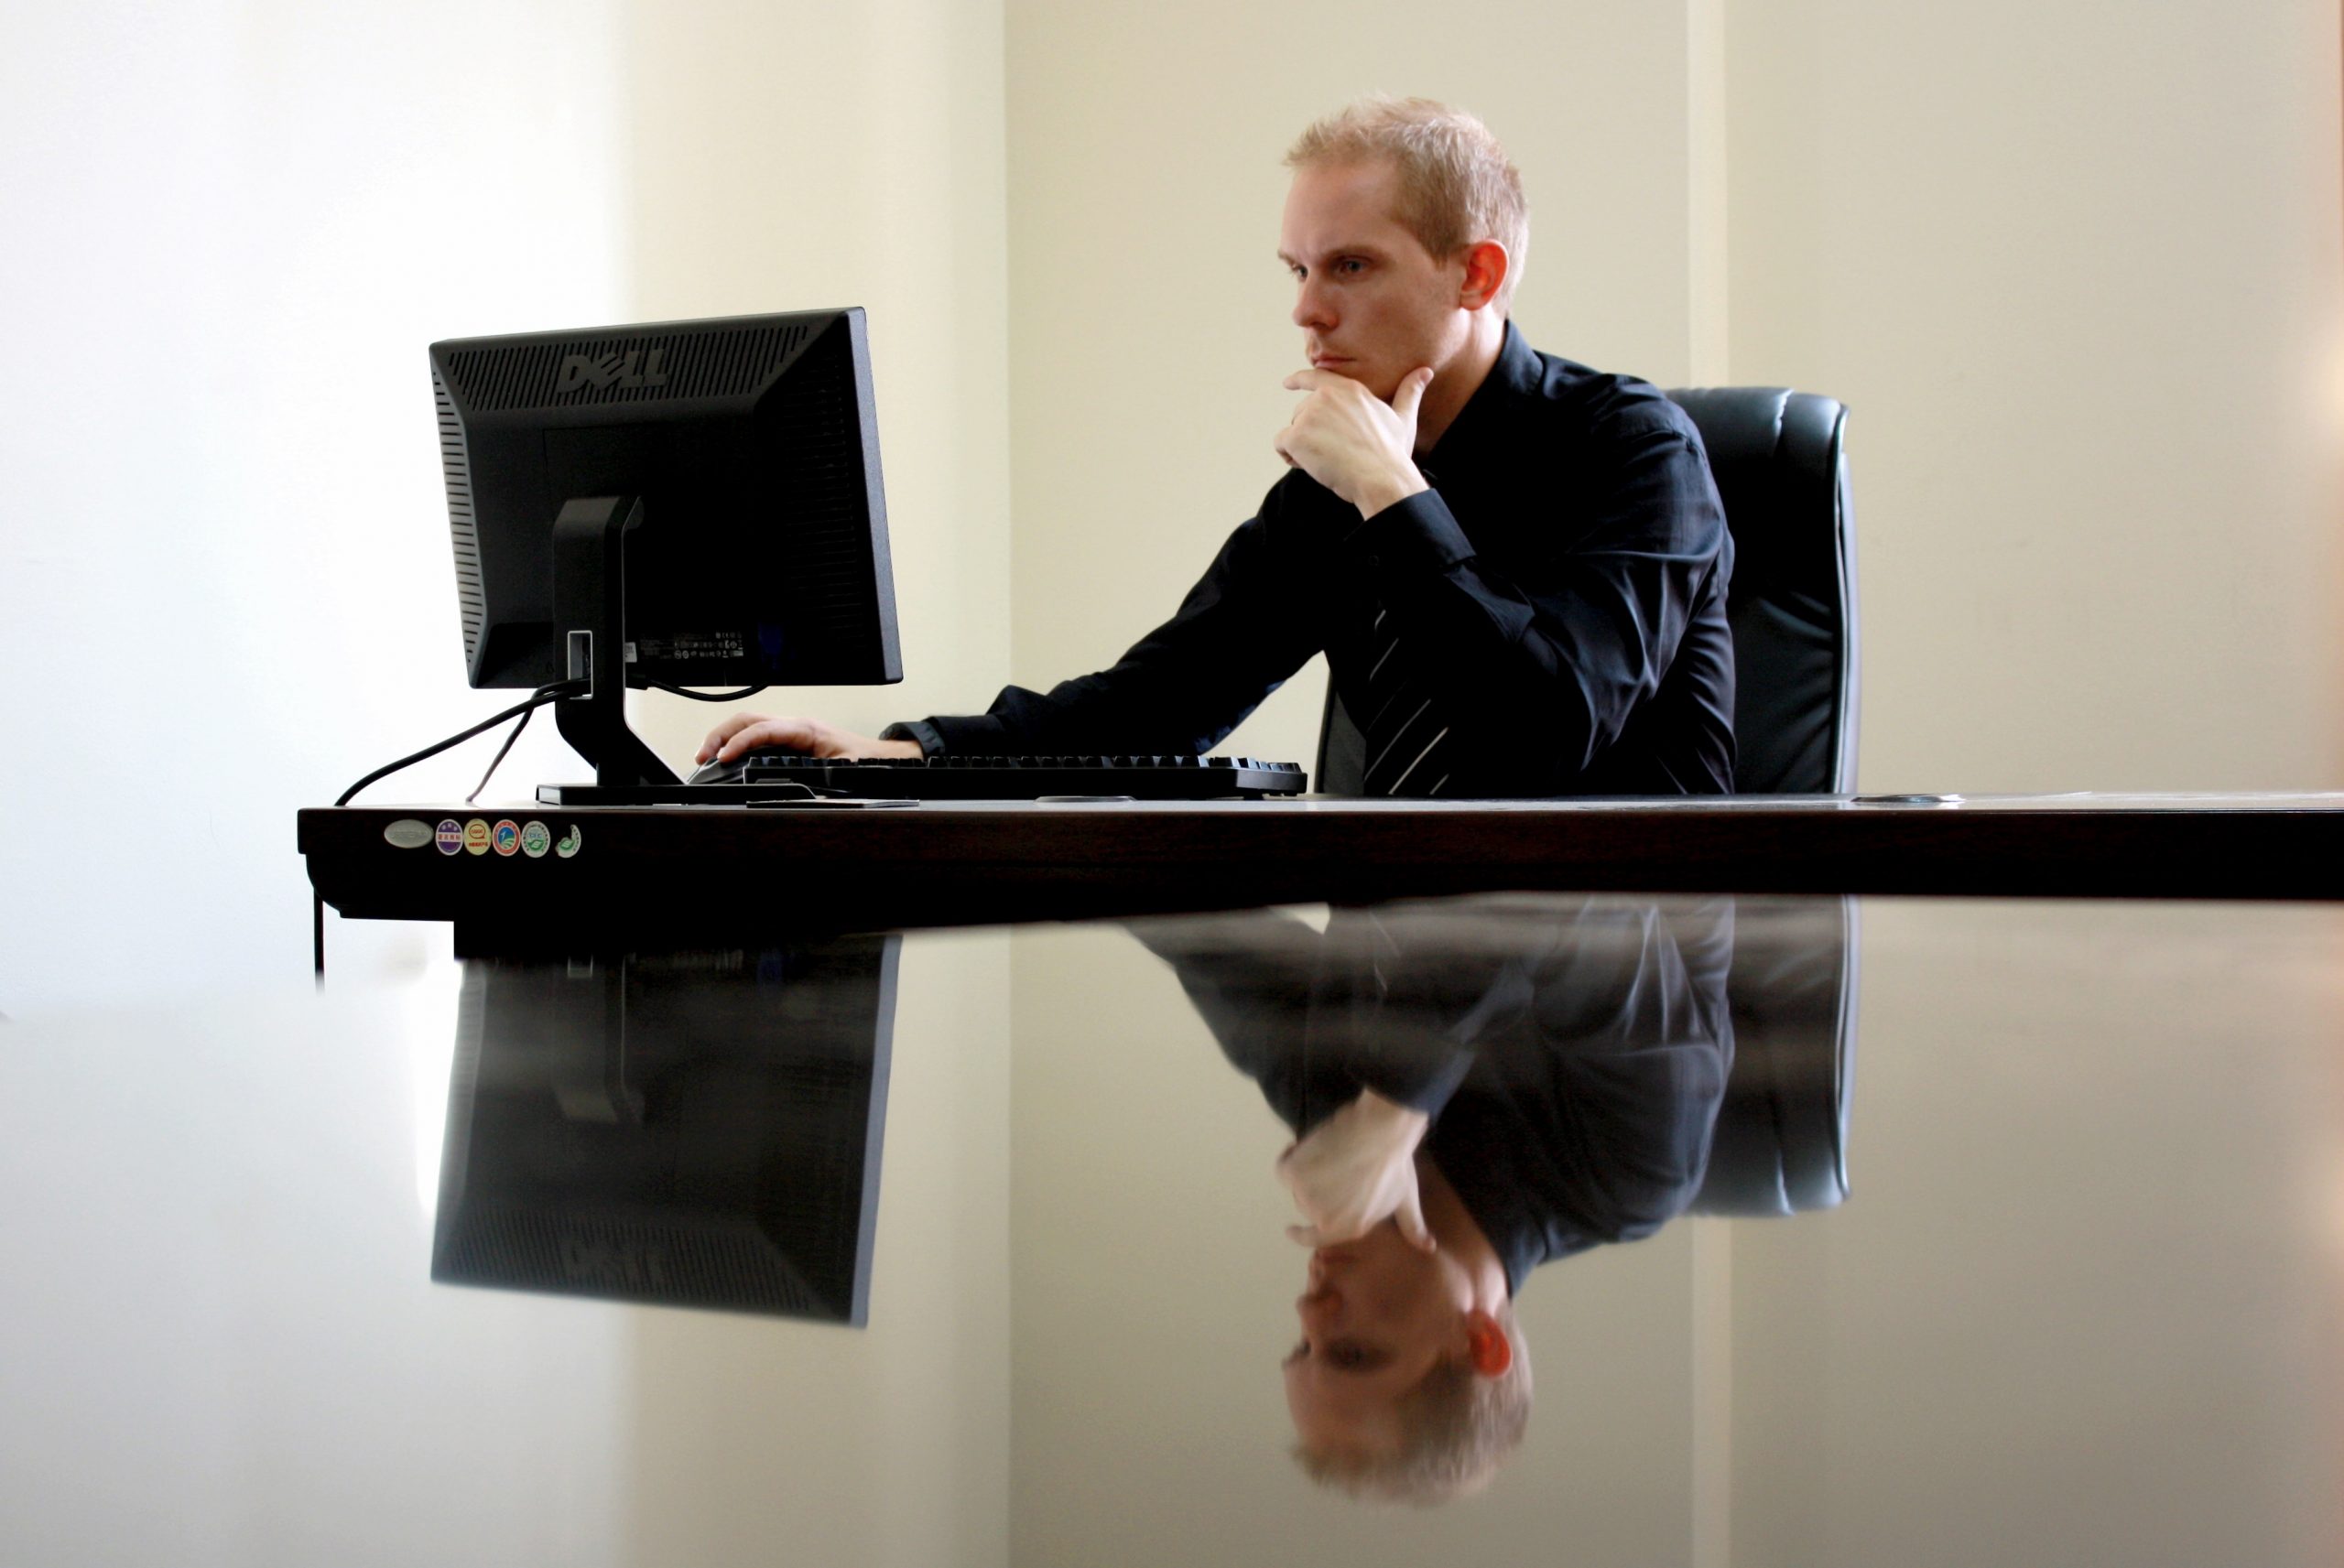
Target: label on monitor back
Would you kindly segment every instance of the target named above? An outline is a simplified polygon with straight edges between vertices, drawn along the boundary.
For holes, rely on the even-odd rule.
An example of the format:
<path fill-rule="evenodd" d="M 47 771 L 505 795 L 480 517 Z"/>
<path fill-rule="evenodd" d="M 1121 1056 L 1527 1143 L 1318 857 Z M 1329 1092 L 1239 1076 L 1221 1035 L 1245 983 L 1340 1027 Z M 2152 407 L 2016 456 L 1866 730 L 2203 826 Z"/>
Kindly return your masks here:
<path fill-rule="evenodd" d="M 747 658 L 747 638 L 738 631 L 695 631 L 677 633 L 667 636 L 638 637 L 635 646 L 642 660 L 677 663 L 702 661 L 739 661 Z"/>

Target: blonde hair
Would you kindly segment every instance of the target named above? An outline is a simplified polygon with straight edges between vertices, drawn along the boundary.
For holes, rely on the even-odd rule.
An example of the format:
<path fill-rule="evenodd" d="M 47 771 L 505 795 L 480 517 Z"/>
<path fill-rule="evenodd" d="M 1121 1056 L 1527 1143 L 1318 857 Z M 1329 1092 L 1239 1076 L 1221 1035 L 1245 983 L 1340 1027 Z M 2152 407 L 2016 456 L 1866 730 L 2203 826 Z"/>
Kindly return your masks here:
<path fill-rule="evenodd" d="M 1495 1314 L 1514 1351 L 1506 1372 L 1484 1378 L 1464 1361 L 1443 1360 L 1394 1402 L 1402 1440 L 1393 1454 L 1370 1454 L 1352 1449 L 1327 1450 L 1297 1445 L 1292 1452 L 1297 1463 L 1313 1481 L 1353 1496 L 1432 1506 L 1481 1490 L 1524 1438 L 1533 1399 L 1528 1350 L 1509 1304 Z"/>
<path fill-rule="evenodd" d="M 1287 152 L 1285 162 L 1291 168 L 1389 158 L 1395 166 L 1400 186 L 1398 220 L 1432 255 L 1444 257 L 1467 245 L 1494 239 L 1506 252 L 1509 265 L 1496 301 L 1505 314 L 1527 257 L 1528 215 L 1519 174 L 1487 125 L 1469 113 L 1427 99 L 1376 96 L 1362 99 L 1310 124 Z"/>

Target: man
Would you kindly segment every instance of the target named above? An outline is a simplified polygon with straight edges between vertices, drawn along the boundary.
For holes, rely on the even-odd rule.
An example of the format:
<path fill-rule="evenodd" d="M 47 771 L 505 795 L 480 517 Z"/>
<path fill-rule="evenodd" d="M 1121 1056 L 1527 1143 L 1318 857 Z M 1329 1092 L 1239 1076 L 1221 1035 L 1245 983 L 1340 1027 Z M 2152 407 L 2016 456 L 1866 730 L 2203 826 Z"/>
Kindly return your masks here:
<path fill-rule="evenodd" d="M 1313 125 L 1296 145 L 1278 254 L 1293 274 L 1308 363 L 1285 383 L 1304 396 L 1274 446 L 1292 469 L 1232 537 L 1174 615 L 1109 668 L 1039 693 L 1011 686 L 983 716 L 934 717 L 865 738 L 810 719 L 735 715 L 709 734 L 700 762 L 774 745 L 826 756 L 1206 752 L 1315 653 L 1327 653 L 1338 703 L 1329 786 L 1373 795 L 1512 796 L 1726 792 L 1731 788 L 1733 668 L 1724 603 L 1733 552 L 1698 434 L 1687 417 L 1650 385 L 1534 352 L 1508 319 L 1528 237 L 1519 176 L 1478 119 L 1425 100 L 1368 100 Z"/>
<path fill-rule="evenodd" d="M 1337 909 L 1322 935 L 1284 913 L 1260 912 L 1135 926 L 1134 935 L 1169 964 L 1223 1051 L 1297 1137 L 1277 1166 L 1307 1222 L 1288 1233 L 1312 1249 L 1297 1310 L 1302 1335 L 1282 1367 L 1300 1463 L 1317 1480 L 1363 1495 L 1436 1503 L 1481 1487 L 1523 1435 L 1531 1404 L 1528 1353 L 1513 1304 L 1533 1270 L 1598 1246 L 1647 1237 L 1685 1208 L 1701 1186 L 1733 1048 L 1725 983 L 1733 948 L 1731 903 L 1598 897 Z"/>

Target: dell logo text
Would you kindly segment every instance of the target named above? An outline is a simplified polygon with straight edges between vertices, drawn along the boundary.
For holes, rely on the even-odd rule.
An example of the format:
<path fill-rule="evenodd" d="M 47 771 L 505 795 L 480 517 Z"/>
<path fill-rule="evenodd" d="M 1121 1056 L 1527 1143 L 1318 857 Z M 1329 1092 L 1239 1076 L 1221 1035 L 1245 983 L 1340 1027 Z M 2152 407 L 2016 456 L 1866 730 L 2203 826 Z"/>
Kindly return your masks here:
<path fill-rule="evenodd" d="M 661 386 L 668 381 L 663 370 L 664 348 L 609 353 L 595 359 L 579 355 L 566 356 L 562 362 L 556 392 L 570 394 L 590 384 L 597 388 Z"/>

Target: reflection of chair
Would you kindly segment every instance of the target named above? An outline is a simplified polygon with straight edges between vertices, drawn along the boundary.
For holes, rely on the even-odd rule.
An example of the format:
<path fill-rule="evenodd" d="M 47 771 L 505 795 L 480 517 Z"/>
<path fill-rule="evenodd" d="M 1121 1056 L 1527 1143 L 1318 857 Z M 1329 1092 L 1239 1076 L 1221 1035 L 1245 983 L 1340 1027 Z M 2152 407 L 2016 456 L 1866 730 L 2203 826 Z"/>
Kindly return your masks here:
<path fill-rule="evenodd" d="M 1846 793 L 1854 788 L 1858 646 L 1852 524 L 1844 443 L 1847 410 L 1834 399 L 1777 388 L 1713 388 L 1670 392 L 1699 427 L 1736 548 L 1728 607 L 1736 656 L 1736 791 L 1742 794 Z"/>
<path fill-rule="evenodd" d="M 1785 1215 L 1837 1206 L 1848 1194 L 1846 1151 L 1854 1055 L 1859 947 L 1853 900 L 1742 900 L 1735 906 L 1735 956 L 1726 981 L 1735 1054 L 1714 1130 L 1707 1173 L 1690 1212 L 1731 1216 Z"/>
<path fill-rule="evenodd" d="M 1775 388 L 1718 388 L 1670 392 L 1700 429 L 1736 547 L 1728 606 L 1737 665 L 1736 790 L 1743 794 L 1845 793 L 1854 788 L 1857 681 L 1857 632 L 1852 526 L 1844 446 L 1846 409 L 1833 399 Z M 1363 772 L 1363 742 L 1329 684 L 1314 776 L 1323 794 L 1357 794 Z"/>

